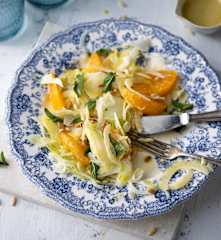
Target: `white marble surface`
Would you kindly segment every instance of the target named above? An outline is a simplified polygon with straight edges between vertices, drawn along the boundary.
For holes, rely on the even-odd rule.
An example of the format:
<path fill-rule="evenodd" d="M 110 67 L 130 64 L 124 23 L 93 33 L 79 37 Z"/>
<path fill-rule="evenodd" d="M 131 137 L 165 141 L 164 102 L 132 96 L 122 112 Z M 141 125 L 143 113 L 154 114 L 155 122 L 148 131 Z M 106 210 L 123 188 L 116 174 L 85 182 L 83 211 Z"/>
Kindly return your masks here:
<path fill-rule="evenodd" d="M 27 11 L 26 21 L 23 29 L 15 38 L 0 43 L 0 81 L 1 99 L 5 98 L 9 82 L 13 77 L 15 70 L 22 61 L 23 57 L 27 54 L 36 41 L 45 22 L 48 21 L 64 25 L 69 25 L 83 21 L 89 21 L 112 16 L 117 17 L 125 15 L 136 18 L 145 22 L 156 24 L 160 25 L 174 33 L 182 36 L 189 42 L 205 54 L 213 67 L 217 69 L 221 66 L 221 58 L 218 56 L 221 49 L 221 33 L 214 34 L 213 36 L 205 36 L 193 34 L 180 23 L 174 15 L 174 11 L 176 3 L 176 0 L 127 0 L 128 7 L 124 9 L 119 7 L 116 0 L 70 0 L 66 4 L 56 9 L 45 11 L 34 8 L 28 4 L 26 5 Z M 0 239 L 5 240 L 26 240 L 60 239 L 64 240 L 69 239 L 114 239 L 136 239 L 135 236 L 130 236 L 126 234 L 97 225 L 85 224 L 83 229 L 79 232 L 77 227 L 81 222 L 73 224 L 73 219 L 58 212 L 40 207 L 20 200 L 16 208 L 10 207 L 10 200 L 8 196 L 1 194 L 0 198 L 2 202 L 0 209 Z M 220 192 L 221 170 L 218 170 L 216 174 L 195 199 L 186 204 L 186 216 L 181 231 L 179 239 L 192 240 L 197 240 L 220 239 L 221 205 L 221 190 Z M 103 11 L 108 8 L 110 12 L 109 16 L 104 16 Z M 4 102 L 0 100 L 0 109 L 4 109 Z M 0 122 L 3 123 L 3 113 L 0 111 Z"/>

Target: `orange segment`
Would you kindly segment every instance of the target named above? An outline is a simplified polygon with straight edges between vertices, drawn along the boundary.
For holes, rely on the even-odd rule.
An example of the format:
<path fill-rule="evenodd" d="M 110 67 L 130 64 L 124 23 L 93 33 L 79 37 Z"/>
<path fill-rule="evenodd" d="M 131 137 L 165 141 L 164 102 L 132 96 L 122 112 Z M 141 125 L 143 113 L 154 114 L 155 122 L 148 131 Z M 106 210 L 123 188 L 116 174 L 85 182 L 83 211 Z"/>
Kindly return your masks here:
<path fill-rule="evenodd" d="M 48 94 L 46 98 L 46 102 L 47 100 L 49 105 L 50 104 L 55 111 L 64 108 L 65 103 L 64 102 L 64 98 L 62 92 L 62 88 L 56 84 L 49 84 L 48 87 Z"/>
<path fill-rule="evenodd" d="M 71 100 L 67 98 L 64 100 L 65 108 L 70 109 L 73 105 Z"/>
<path fill-rule="evenodd" d="M 87 149 L 86 145 L 79 140 L 79 139 L 69 135 L 67 132 L 60 132 L 59 135 L 59 139 L 61 143 L 67 151 L 69 151 L 72 153 L 76 160 L 80 162 L 83 166 L 87 166 L 89 163 L 89 159 L 85 154 L 86 149 Z"/>
<path fill-rule="evenodd" d="M 131 104 L 131 105 L 147 115 L 156 115 L 160 114 L 166 110 L 167 105 L 165 101 L 160 99 L 149 99 L 148 101 L 148 97 L 152 95 L 152 94 L 160 96 L 165 97 L 172 92 L 175 87 L 177 83 L 178 77 L 176 71 L 168 70 L 160 71 L 160 73 L 165 77 L 156 79 L 152 78 L 148 81 L 145 83 L 143 82 L 135 83 L 132 87 L 134 90 L 144 96 L 145 97 L 143 97 L 138 94 L 137 94 L 126 88 L 122 88 L 120 91 L 123 98 Z"/>
<path fill-rule="evenodd" d="M 144 95 L 149 96 L 152 94 L 155 94 L 161 96 L 165 96 L 172 92 L 176 85 L 177 84 L 178 76 L 176 72 L 177 71 L 168 70 L 160 71 L 160 73 L 164 75 L 164 78 L 152 79 L 151 78 L 149 83 L 136 83 L 133 85 L 133 89 Z"/>
<path fill-rule="evenodd" d="M 85 69 L 85 71 L 89 73 L 92 72 L 97 72 L 101 70 L 99 69 L 103 67 L 103 66 L 101 57 L 96 53 L 92 53 L 90 57 L 89 58 L 87 65 Z"/>
<path fill-rule="evenodd" d="M 128 88 L 124 88 L 120 90 L 123 97 L 124 98 L 125 98 L 127 102 L 129 102 L 132 106 L 136 108 L 142 112 L 147 115 L 156 115 L 160 114 L 165 111 L 166 107 L 167 107 L 166 103 L 162 100 L 152 100 L 154 99 L 149 100 L 142 97 L 127 89 Z"/>

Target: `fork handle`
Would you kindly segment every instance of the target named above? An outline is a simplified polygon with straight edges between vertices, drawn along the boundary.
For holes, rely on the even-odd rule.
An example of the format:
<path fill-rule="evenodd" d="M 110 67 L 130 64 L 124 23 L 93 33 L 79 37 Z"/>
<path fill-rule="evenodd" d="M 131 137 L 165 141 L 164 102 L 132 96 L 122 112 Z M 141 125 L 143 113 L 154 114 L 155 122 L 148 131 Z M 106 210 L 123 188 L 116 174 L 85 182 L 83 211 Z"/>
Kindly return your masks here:
<path fill-rule="evenodd" d="M 221 166 L 221 160 L 216 159 L 206 156 L 195 154 L 185 154 L 187 153 L 181 155 L 184 156 L 197 159 L 202 158 L 211 163 L 215 164 L 219 166 Z"/>
<path fill-rule="evenodd" d="M 195 122 L 202 122 L 217 121 L 221 121 L 221 110 L 218 110 L 214 111 L 208 112 L 196 114 L 191 114 L 189 115 L 190 119 L 190 121 Z"/>

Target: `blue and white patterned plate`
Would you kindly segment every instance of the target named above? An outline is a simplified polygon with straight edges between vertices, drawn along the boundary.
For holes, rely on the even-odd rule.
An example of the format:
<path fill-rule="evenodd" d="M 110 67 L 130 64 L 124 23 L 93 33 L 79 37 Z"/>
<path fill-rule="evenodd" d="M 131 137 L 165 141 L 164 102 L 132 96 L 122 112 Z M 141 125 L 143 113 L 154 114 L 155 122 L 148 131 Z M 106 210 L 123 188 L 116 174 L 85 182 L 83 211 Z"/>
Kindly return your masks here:
<path fill-rule="evenodd" d="M 193 179 L 185 188 L 166 194 L 160 191 L 156 192 L 155 196 L 140 196 L 133 199 L 129 198 L 127 187 L 123 188 L 107 185 L 99 187 L 88 181 L 84 181 L 70 176 L 61 176 L 54 171 L 52 163 L 48 156 L 48 152 L 45 148 L 40 149 L 36 146 L 30 143 L 29 138 L 31 134 L 41 134 L 37 120 L 41 103 L 42 90 L 40 86 L 41 74 L 53 69 L 59 74 L 63 70 L 72 66 L 73 60 L 79 56 L 82 42 L 79 40 L 84 36 L 86 46 L 90 51 L 104 47 L 109 47 L 138 39 L 142 37 L 151 38 L 152 44 L 150 51 L 159 52 L 167 58 L 171 66 L 183 75 L 182 84 L 189 94 L 190 101 L 194 104 L 194 112 L 207 111 L 221 108 L 221 97 L 218 77 L 201 54 L 180 38 L 171 34 L 160 27 L 145 24 L 132 20 L 117 20 L 111 19 L 95 22 L 76 25 L 64 32 L 60 32 L 52 37 L 44 44 L 33 51 L 17 72 L 15 81 L 11 89 L 8 99 L 8 124 L 10 131 L 11 146 L 25 175 L 39 187 L 43 190 L 45 194 L 70 210 L 100 218 L 113 219 L 134 219 L 161 214 L 173 208 L 178 204 L 189 198 L 198 191 L 207 178 L 202 173 L 195 173 Z M 190 153 L 199 152 L 218 158 L 221 156 L 221 123 L 212 123 L 192 126 L 175 140 L 175 143 Z M 119 192 L 122 198 L 114 198 Z"/>

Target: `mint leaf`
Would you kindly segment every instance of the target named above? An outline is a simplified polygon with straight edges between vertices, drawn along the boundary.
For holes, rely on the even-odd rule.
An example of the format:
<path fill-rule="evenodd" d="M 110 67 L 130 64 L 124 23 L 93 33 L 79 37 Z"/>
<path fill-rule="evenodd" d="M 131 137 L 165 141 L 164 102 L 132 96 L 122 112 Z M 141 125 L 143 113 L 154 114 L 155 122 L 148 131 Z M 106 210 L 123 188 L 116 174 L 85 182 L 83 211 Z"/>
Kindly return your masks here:
<path fill-rule="evenodd" d="M 82 74 L 77 74 L 76 76 L 75 83 L 73 89 L 79 98 L 83 93 L 84 87 L 84 75 Z"/>
<path fill-rule="evenodd" d="M 87 156 L 89 152 L 91 152 L 90 146 L 88 146 L 85 151 L 84 154 Z"/>
<path fill-rule="evenodd" d="M 115 151 L 116 155 L 116 156 L 120 156 L 125 153 L 125 149 L 124 145 L 120 142 L 115 140 L 115 139 L 110 136 L 110 141 Z"/>
<path fill-rule="evenodd" d="M 80 115 L 76 115 L 75 117 L 74 115 L 74 118 L 72 122 L 74 124 L 82 122 Z"/>
<path fill-rule="evenodd" d="M 110 49 L 100 48 L 102 49 L 97 50 L 96 53 L 101 56 L 106 57 L 113 51 Z"/>
<path fill-rule="evenodd" d="M 177 101 L 179 100 L 174 100 L 173 102 L 172 100 L 172 104 L 171 102 L 173 108 L 177 111 L 184 112 L 182 111 L 191 110 L 193 109 L 193 104 L 188 103 L 184 103 Z"/>
<path fill-rule="evenodd" d="M 98 175 L 98 171 L 100 168 L 100 166 L 93 162 L 90 162 L 90 168 L 91 174 L 94 179 L 97 179 Z"/>
<path fill-rule="evenodd" d="M 145 60 L 146 60 L 144 55 L 141 53 L 140 53 L 136 60 L 135 64 L 138 66 L 144 66 L 145 62 Z"/>
<path fill-rule="evenodd" d="M 63 119 L 57 116 L 56 116 L 50 112 L 46 107 L 45 110 L 44 108 L 45 113 L 49 119 L 50 119 L 55 123 L 59 122 L 63 122 Z"/>
<path fill-rule="evenodd" d="M 3 152 L 1 152 L 0 155 L 0 166 L 8 166 L 9 165 L 6 160 Z"/>
<path fill-rule="evenodd" d="M 89 111 L 93 110 L 96 106 L 96 100 L 90 100 L 86 103 L 86 107 L 87 106 Z"/>
<path fill-rule="evenodd" d="M 105 93 L 109 91 L 111 91 L 112 86 L 112 82 L 114 81 L 116 77 L 114 73 L 110 72 L 111 73 L 108 73 L 104 80 L 103 85 L 104 85 L 103 92 Z"/>

